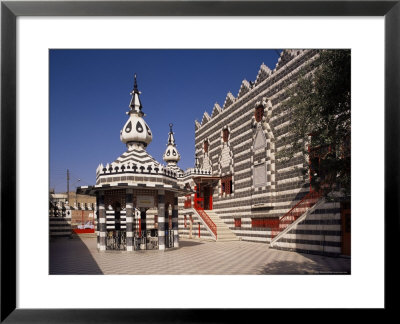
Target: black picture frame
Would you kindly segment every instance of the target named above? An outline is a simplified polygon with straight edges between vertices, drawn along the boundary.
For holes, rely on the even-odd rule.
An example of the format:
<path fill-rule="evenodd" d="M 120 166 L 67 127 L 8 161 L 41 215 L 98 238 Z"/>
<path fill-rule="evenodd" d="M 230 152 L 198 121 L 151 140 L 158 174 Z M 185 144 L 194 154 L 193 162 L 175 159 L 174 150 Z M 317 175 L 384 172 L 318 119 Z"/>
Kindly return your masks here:
<path fill-rule="evenodd" d="M 146 323 L 150 322 L 167 323 L 235 322 L 244 315 L 252 321 L 258 317 L 261 322 L 278 310 L 254 309 L 132 309 L 16 309 L 16 244 L 11 244 L 16 242 L 16 162 L 16 43 L 17 39 L 16 20 L 18 16 L 384 16 L 385 22 L 385 180 L 385 310 L 393 309 L 395 300 L 393 292 L 398 283 L 395 268 L 388 265 L 392 257 L 398 255 L 393 239 L 399 236 L 399 159 L 400 149 L 399 144 L 400 42 L 400 0 L 393 1 L 146 1 L 1 1 L 1 201 L 1 322 L 8 323 L 129 323 Z M 285 321 L 289 315 L 285 312 Z"/>

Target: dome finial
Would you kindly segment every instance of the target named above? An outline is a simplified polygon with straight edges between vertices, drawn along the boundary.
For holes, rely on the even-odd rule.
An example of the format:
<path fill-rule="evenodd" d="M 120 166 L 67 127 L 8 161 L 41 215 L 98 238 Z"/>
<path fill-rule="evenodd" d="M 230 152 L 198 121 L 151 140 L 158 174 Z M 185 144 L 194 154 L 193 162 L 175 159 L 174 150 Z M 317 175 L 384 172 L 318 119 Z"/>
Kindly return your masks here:
<path fill-rule="evenodd" d="M 130 93 L 132 97 L 131 99 L 130 106 L 129 104 L 130 109 L 129 113 L 136 113 L 140 115 L 143 115 L 142 109 L 142 105 L 139 96 L 142 93 L 138 90 L 137 81 L 137 76 L 135 72 L 134 77 L 134 88 L 131 93 Z"/>
<path fill-rule="evenodd" d="M 134 90 L 138 90 L 137 85 L 137 76 L 135 72 L 134 77 Z"/>
<path fill-rule="evenodd" d="M 174 146 L 175 146 L 175 142 L 173 134 L 174 134 L 172 128 L 173 124 L 171 122 L 169 125 L 170 129 L 168 141 L 168 144 L 170 144 Z"/>

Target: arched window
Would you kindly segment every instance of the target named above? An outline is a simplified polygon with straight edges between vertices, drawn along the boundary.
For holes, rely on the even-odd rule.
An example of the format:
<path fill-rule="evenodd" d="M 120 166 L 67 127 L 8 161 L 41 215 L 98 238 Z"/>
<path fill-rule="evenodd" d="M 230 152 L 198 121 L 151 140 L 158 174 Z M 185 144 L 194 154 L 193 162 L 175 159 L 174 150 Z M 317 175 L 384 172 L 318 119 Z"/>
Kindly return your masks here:
<path fill-rule="evenodd" d="M 255 109 L 255 118 L 256 122 L 260 122 L 261 121 L 263 116 L 264 116 L 264 107 L 261 105 L 259 106 Z"/>
<path fill-rule="evenodd" d="M 231 175 L 227 176 L 226 176 L 221 179 L 221 194 L 230 194 L 233 192 L 233 188 L 232 177 Z"/>
<path fill-rule="evenodd" d="M 208 153 L 209 143 L 207 140 L 205 141 L 204 142 L 204 153 Z"/>
<path fill-rule="evenodd" d="M 223 132 L 223 140 L 224 142 L 228 142 L 229 136 L 229 131 L 228 129 L 224 129 Z"/>

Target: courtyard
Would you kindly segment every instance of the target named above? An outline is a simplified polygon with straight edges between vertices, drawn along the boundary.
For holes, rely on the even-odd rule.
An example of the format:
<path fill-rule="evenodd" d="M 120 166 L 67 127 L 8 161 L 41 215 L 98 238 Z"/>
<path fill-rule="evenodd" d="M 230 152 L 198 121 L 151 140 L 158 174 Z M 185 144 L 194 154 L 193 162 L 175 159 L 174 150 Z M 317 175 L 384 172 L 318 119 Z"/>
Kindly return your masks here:
<path fill-rule="evenodd" d="M 173 274 L 190 275 L 245 275 L 276 274 L 280 275 L 307 274 L 350 274 L 351 264 L 351 258 L 331 257 L 270 249 L 268 244 L 242 241 L 227 241 L 223 242 L 203 241 L 195 239 L 180 239 L 180 248 L 168 249 L 164 251 L 154 250 L 129 252 L 123 251 L 114 251 L 98 252 L 96 237 L 89 235 L 73 235 L 72 238 L 64 237 L 50 239 L 49 256 L 49 274 L 92 275 L 99 274 L 120 275 L 169 275 Z"/>

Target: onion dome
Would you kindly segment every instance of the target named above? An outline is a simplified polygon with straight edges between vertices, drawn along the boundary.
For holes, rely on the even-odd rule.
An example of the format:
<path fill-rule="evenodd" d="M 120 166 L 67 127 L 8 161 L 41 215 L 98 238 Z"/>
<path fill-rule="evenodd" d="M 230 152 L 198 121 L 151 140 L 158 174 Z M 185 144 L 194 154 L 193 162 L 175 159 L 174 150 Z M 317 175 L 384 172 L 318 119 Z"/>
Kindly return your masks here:
<path fill-rule="evenodd" d="M 139 96 L 141 93 L 138 89 L 137 85 L 136 74 L 134 76 L 134 88 L 131 94 L 132 98 L 129 106 L 130 110 L 126 113 L 129 115 L 129 119 L 128 119 L 120 133 L 120 140 L 127 145 L 128 149 L 135 147 L 138 145 L 146 147 L 152 140 L 152 133 L 149 127 L 142 117 L 145 116 L 142 110 L 142 105 Z"/>
<path fill-rule="evenodd" d="M 180 160 L 180 155 L 177 150 L 173 133 L 172 128 L 173 124 L 169 124 L 170 128 L 167 147 L 165 152 L 163 156 L 163 159 L 168 165 L 175 164 Z"/>

